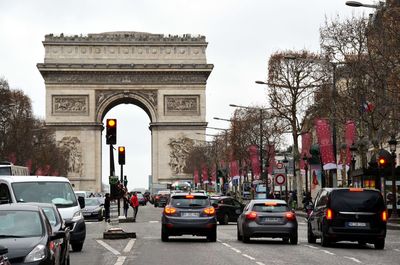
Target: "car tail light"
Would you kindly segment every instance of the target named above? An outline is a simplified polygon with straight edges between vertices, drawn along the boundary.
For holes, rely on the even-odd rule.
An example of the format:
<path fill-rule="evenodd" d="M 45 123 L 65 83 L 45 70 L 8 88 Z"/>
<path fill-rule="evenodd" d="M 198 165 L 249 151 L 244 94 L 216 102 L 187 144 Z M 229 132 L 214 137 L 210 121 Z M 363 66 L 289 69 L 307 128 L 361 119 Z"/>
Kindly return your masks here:
<path fill-rule="evenodd" d="M 204 208 L 203 212 L 208 215 L 211 216 L 215 215 L 215 208 L 213 207 L 209 207 L 205 209 Z"/>
<path fill-rule="evenodd" d="M 154 197 L 157 199 L 158 199 L 161 197 L 159 196 Z"/>
<path fill-rule="evenodd" d="M 287 212 L 286 211 L 285 216 L 288 221 L 292 221 L 296 220 L 296 216 L 295 213 L 291 212 Z"/>
<path fill-rule="evenodd" d="M 387 212 L 385 209 L 381 214 L 381 220 L 384 222 L 388 221 L 387 220 Z"/>
<path fill-rule="evenodd" d="M 192 199 L 195 197 L 192 195 L 186 195 L 185 198 L 188 199 Z"/>
<path fill-rule="evenodd" d="M 328 220 L 332 220 L 333 218 L 333 213 L 332 209 L 329 209 L 329 207 L 326 211 L 326 219 Z"/>
<path fill-rule="evenodd" d="M 172 215 L 176 213 L 176 208 L 167 206 L 167 207 L 164 208 L 164 213 L 167 215 Z"/>
<path fill-rule="evenodd" d="M 365 189 L 361 188 L 350 188 L 349 191 L 352 192 L 361 192 Z"/>
<path fill-rule="evenodd" d="M 52 241 L 50 241 L 49 244 L 49 249 L 54 252 L 55 250 L 55 243 Z"/>
<path fill-rule="evenodd" d="M 265 202 L 265 205 L 268 206 L 277 206 L 277 202 Z"/>
<path fill-rule="evenodd" d="M 247 220 L 255 220 L 257 216 L 257 213 L 253 211 L 246 213 L 246 215 L 245 215 Z"/>

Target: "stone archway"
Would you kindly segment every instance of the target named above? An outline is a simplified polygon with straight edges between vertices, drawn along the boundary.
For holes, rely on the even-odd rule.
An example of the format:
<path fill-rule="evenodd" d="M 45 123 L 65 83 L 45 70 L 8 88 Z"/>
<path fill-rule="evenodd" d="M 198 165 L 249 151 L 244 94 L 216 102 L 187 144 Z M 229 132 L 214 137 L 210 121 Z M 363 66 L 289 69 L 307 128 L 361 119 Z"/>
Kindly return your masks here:
<path fill-rule="evenodd" d="M 102 121 L 106 113 L 115 106 L 122 103 L 131 103 L 140 107 L 149 115 L 152 144 L 152 184 L 164 184 L 179 180 L 190 180 L 191 176 L 184 173 L 183 159 L 187 143 L 186 138 L 199 139 L 204 138 L 195 133 L 204 133 L 207 124 L 205 119 L 206 109 L 206 82 L 213 68 L 213 64 L 207 64 L 205 51 L 207 46 L 204 36 L 194 37 L 190 35 L 176 36 L 135 32 L 110 32 L 83 36 L 46 35 L 44 40 L 45 54 L 44 63 L 39 63 L 37 66 L 45 81 L 46 89 L 46 125 L 55 129 L 57 142 L 71 150 L 69 179 L 78 189 L 100 191 L 102 170 L 101 159 L 101 132 L 103 128 Z"/>

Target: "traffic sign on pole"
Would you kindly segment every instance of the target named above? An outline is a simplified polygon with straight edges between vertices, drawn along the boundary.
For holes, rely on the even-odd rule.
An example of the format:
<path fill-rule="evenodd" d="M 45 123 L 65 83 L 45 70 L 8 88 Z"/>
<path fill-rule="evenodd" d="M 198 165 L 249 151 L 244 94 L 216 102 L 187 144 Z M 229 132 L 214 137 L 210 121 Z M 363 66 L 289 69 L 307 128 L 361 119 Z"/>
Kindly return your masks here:
<path fill-rule="evenodd" d="M 275 181 L 277 185 L 284 185 L 286 181 L 286 177 L 285 174 L 279 174 L 275 175 Z"/>

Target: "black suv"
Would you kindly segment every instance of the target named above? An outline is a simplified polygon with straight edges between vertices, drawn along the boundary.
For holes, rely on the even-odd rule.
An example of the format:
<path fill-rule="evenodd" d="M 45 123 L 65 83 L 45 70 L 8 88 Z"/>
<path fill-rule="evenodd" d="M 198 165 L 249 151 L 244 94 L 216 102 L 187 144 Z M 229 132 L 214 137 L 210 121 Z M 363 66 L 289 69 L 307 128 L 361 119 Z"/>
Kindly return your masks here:
<path fill-rule="evenodd" d="M 228 222 L 237 222 L 238 217 L 242 213 L 244 208 L 244 204 L 241 203 L 235 199 L 231 197 L 227 196 L 212 196 L 210 199 L 213 207 L 216 209 L 216 214 L 219 224 L 224 225 L 228 224 Z"/>
<path fill-rule="evenodd" d="M 316 197 L 312 212 L 308 219 L 308 243 L 316 243 L 316 238 L 321 238 L 321 246 L 329 246 L 330 242 L 347 241 L 355 241 L 360 244 L 373 243 L 376 249 L 383 249 L 385 244 L 387 214 L 387 210 L 383 198 L 379 190 L 372 189 L 352 188 L 324 188 L 319 191 Z"/>

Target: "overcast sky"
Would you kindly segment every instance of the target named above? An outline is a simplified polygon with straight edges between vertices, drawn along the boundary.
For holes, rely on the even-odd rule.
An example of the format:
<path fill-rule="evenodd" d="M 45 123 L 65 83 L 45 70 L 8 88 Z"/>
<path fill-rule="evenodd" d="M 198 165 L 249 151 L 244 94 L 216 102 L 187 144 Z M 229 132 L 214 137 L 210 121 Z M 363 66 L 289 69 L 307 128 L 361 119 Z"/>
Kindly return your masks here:
<path fill-rule="evenodd" d="M 208 63 L 214 64 L 214 69 L 207 82 L 207 120 L 212 127 L 229 127 L 226 122 L 213 120 L 213 117 L 229 118 L 233 110 L 228 104 L 249 105 L 267 105 L 264 86 L 254 84 L 255 80 L 266 80 L 266 75 L 268 58 L 274 51 L 292 49 L 297 50 L 306 49 L 319 53 L 319 27 L 325 22 L 325 17 L 329 19 L 338 15 L 343 18 L 362 13 L 368 14 L 371 10 L 345 6 L 345 0 L 112 0 L 70 0 L 66 1 L 48 0 L 0 0 L 0 75 L 7 79 L 11 87 L 21 89 L 32 99 L 34 114 L 45 119 L 45 84 L 35 64 L 44 62 L 44 49 L 42 43 L 45 35 L 50 33 L 71 35 L 117 31 L 135 31 L 162 34 L 181 34 L 204 35 L 208 41 L 207 56 Z M 147 187 L 148 176 L 151 172 L 149 119 L 144 111 L 133 105 L 119 105 L 111 110 L 106 117 L 117 118 L 119 127 L 118 142 L 127 147 L 127 164 L 124 169 L 129 181 L 129 188 Z M 103 151 L 103 180 L 108 177 L 108 153 Z M 207 133 L 216 133 L 208 129 Z M 363 3 L 374 3 L 367 0 Z M 119 174 L 119 166 L 115 170 Z"/>

